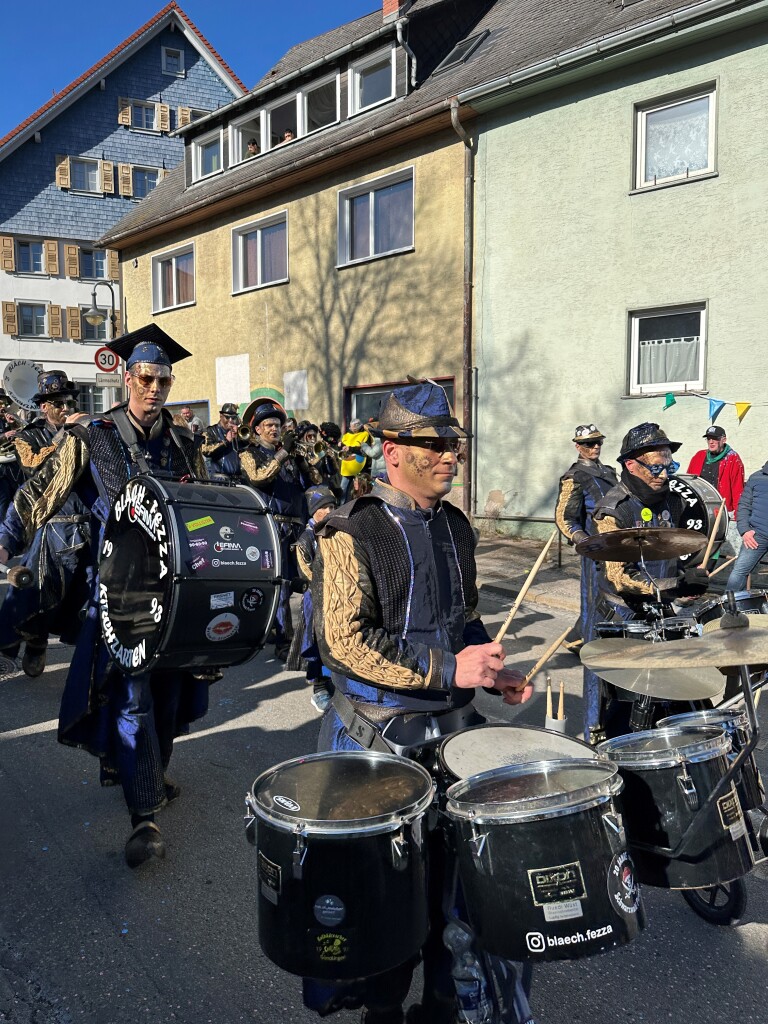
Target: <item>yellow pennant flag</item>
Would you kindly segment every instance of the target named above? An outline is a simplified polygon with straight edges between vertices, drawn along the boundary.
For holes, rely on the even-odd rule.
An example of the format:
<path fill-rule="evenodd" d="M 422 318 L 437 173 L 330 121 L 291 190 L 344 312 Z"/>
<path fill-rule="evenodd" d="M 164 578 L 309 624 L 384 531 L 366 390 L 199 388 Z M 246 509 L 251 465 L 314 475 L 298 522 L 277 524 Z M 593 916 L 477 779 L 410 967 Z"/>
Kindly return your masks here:
<path fill-rule="evenodd" d="M 744 417 L 751 407 L 751 403 L 747 402 L 736 402 L 735 407 L 738 420 L 740 423 Z"/>

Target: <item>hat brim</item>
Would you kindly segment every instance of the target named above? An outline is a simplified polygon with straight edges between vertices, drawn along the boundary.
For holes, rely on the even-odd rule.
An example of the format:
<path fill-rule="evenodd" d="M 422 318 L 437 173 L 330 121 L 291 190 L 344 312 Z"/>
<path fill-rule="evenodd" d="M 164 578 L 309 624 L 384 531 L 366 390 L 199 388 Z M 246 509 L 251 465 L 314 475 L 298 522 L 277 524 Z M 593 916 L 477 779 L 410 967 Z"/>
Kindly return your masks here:
<path fill-rule="evenodd" d="M 44 394 L 38 393 L 33 396 L 30 401 L 34 404 L 38 406 L 46 402 L 50 402 L 62 397 L 69 397 L 76 398 L 80 395 L 80 390 L 75 388 L 65 388 L 51 394 Z"/>
<path fill-rule="evenodd" d="M 582 437 L 575 437 L 572 439 L 574 443 L 579 444 L 585 441 L 594 440 L 605 440 L 605 436 L 601 433 L 597 432 L 595 433 L 591 433 Z"/>
<path fill-rule="evenodd" d="M 411 438 L 434 438 L 438 437 L 449 438 L 468 439 L 468 433 L 458 426 L 431 426 L 401 431 L 394 431 L 368 425 L 367 429 L 374 436 L 389 440 L 407 440 Z"/>
<path fill-rule="evenodd" d="M 255 400 L 250 403 L 243 414 L 242 421 L 246 426 L 253 426 L 252 420 L 255 413 L 258 408 L 265 405 L 270 405 L 274 407 L 274 415 L 278 417 L 284 425 L 287 420 L 287 414 L 283 406 L 274 399 L 263 397 Z"/>
<path fill-rule="evenodd" d="M 665 441 L 667 442 L 656 442 L 635 448 L 630 451 L 620 454 L 617 461 L 623 462 L 625 459 L 633 458 L 637 455 L 645 452 L 662 448 L 669 448 L 672 453 L 677 452 L 682 446 L 682 442 Z"/>

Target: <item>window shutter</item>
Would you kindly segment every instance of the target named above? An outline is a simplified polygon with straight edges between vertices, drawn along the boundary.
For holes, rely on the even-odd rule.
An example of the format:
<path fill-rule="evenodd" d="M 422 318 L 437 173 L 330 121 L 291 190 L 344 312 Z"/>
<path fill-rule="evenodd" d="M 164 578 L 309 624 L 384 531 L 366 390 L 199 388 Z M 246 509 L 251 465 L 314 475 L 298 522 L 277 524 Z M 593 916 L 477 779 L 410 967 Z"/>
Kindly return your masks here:
<path fill-rule="evenodd" d="M 15 249 L 13 236 L 2 236 L 0 239 L 0 269 L 7 272 L 15 272 Z"/>
<path fill-rule="evenodd" d="M 177 118 L 178 127 L 182 127 L 191 123 L 191 108 L 185 107 L 178 107 Z"/>
<path fill-rule="evenodd" d="M 56 186 L 63 189 L 67 189 L 71 187 L 70 182 L 70 164 L 69 157 L 65 155 L 56 155 L 56 175 L 55 180 Z"/>
<path fill-rule="evenodd" d="M 76 278 L 80 276 L 79 253 L 79 246 L 75 245 L 65 245 L 64 249 L 65 255 L 65 271 L 67 277 Z"/>
<path fill-rule="evenodd" d="M 130 127 L 132 122 L 131 119 L 131 102 L 130 98 L 120 97 L 118 100 L 118 124 Z"/>
<path fill-rule="evenodd" d="M 18 318 L 16 306 L 14 302 L 2 302 L 2 313 L 3 333 L 10 335 L 18 335 Z"/>
<path fill-rule="evenodd" d="M 63 336 L 62 317 L 62 306 L 50 304 L 48 309 L 49 333 L 51 338 L 60 338 Z"/>
<path fill-rule="evenodd" d="M 45 267 L 45 273 L 54 276 L 58 276 L 59 272 L 59 260 L 58 241 L 54 240 L 44 240 Z"/>
<path fill-rule="evenodd" d="M 122 318 L 120 310 L 115 310 L 115 336 L 119 338 L 122 334 Z"/>
<path fill-rule="evenodd" d="M 168 169 L 164 168 L 158 168 L 157 171 L 158 178 L 158 182 L 162 181 L 169 173 Z"/>
<path fill-rule="evenodd" d="M 104 194 L 114 194 L 114 162 L 104 160 L 100 162 L 101 174 L 101 189 Z"/>
<path fill-rule="evenodd" d="M 156 106 L 156 115 L 157 129 L 162 132 L 166 132 L 170 131 L 170 107 L 166 104 L 158 103 Z"/>
<path fill-rule="evenodd" d="M 132 168 L 130 164 L 118 164 L 119 192 L 120 196 L 128 197 L 132 197 Z"/>
<path fill-rule="evenodd" d="M 119 281 L 119 253 L 115 250 L 109 249 L 106 251 L 108 264 L 108 275 L 111 281 Z"/>
<path fill-rule="evenodd" d="M 81 312 L 79 307 L 66 307 L 67 325 L 67 334 L 70 339 L 74 341 L 78 341 L 82 340 L 82 333 Z"/>

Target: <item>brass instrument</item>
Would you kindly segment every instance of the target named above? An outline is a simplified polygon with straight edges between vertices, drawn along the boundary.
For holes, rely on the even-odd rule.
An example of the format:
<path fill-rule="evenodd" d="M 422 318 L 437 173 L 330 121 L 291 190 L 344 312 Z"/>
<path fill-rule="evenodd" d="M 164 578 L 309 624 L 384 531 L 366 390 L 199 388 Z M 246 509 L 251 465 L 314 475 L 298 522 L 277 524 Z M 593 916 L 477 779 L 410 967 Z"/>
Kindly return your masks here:
<path fill-rule="evenodd" d="M 0 464 L 8 464 L 17 460 L 17 455 L 15 445 L 12 438 L 7 438 L 3 439 L 0 439 Z"/>
<path fill-rule="evenodd" d="M 250 427 L 245 424 L 241 424 L 237 429 L 237 438 L 245 444 L 255 443 L 257 435 L 255 433 Z"/>

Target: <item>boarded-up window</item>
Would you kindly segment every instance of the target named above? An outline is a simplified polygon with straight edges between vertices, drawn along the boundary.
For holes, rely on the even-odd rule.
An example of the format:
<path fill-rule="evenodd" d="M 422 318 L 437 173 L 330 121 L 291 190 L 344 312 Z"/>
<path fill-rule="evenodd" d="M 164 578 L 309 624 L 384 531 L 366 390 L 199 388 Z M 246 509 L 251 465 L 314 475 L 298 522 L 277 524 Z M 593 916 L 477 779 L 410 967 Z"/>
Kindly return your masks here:
<path fill-rule="evenodd" d="M 12 302 L 2 302 L 2 311 L 3 333 L 9 335 L 18 335 L 18 318 L 16 305 Z"/>
<path fill-rule="evenodd" d="M 107 250 L 108 270 L 108 276 L 113 281 L 119 281 L 119 253 L 115 250 L 111 250 Z"/>
<path fill-rule="evenodd" d="M 51 338 L 61 338 L 63 335 L 62 312 L 62 306 L 50 304 L 48 309 L 49 325 L 49 333 Z"/>
<path fill-rule="evenodd" d="M 45 273 L 51 275 L 58 276 L 59 272 L 59 261 L 58 242 L 55 240 L 44 240 L 45 267 Z"/>
<path fill-rule="evenodd" d="M 106 194 L 114 194 L 114 163 L 111 161 L 101 161 L 101 190 Z"/>
<path fill-rule="evenodd" d="M 132 169 L 130 164 L 118 164 L 119 192 L 120 196 L 128 197 L 132 197 Z"/>
<path fill-rule="evenodd" d="M 182 127 L 191 123 L 191 108 L 183 107 L 179 107 L 177 113 L 178 127 Z"/>
<path fill-rule="evenodd" d="M 168 105 L 160 103 L 156 105 L 157 121 L 157 127 L 159 131 L 164 132 L 170 131 L 170 109 Z"/>
<path fill-rule="evenodd" d="M 66 307 L 67 327 L 67 334 L 70 339 L 74 341 L 78 341 L 82 340 L 81 312 L 79 307 Z"/>
<path fill-rule="evenodd" d="M 55 183 L 58 188 L 71 188 L 70 166 L 69 157 L 65 155 L 56 155 L 56 174 Z"/>
<path fill-rule="evenodd" d="M 64 245 L 65 261 L 65 270 L 66 276 L 77 279 L 80 275 L 80 260 L 79 256 L 80 252 L 78 245 Z"/>
<path fill-rule="evenodd" d="M 0 269 L 6 272 L 15 272 L 15 250 L 13 237 L 9 236 L 2 236 L 0 239 Z"/>
<path fill-rule="evenodd" d="M 122 125 L 131 126 L 131 98 L 121 97 L 118 100 L 118 123 Z"/>

